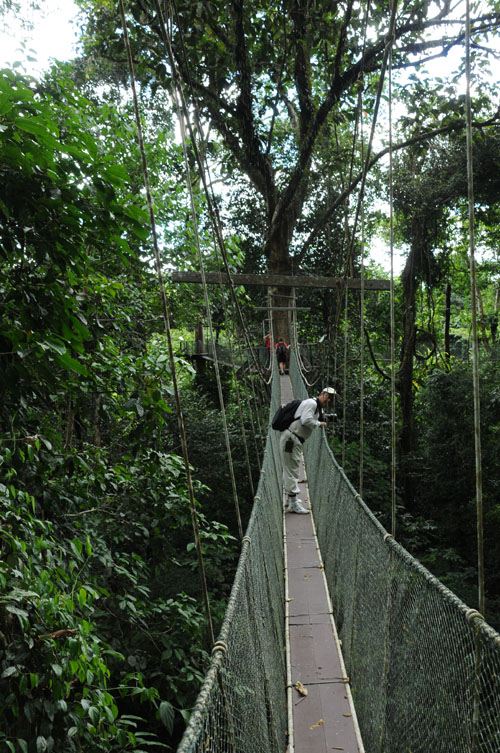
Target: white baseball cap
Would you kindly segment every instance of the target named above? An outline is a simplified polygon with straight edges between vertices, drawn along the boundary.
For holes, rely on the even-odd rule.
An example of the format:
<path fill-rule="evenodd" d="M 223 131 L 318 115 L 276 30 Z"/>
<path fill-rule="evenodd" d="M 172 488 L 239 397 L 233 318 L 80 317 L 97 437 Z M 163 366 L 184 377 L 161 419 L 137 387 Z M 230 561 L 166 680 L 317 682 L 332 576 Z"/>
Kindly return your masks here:
<path fill-rule="evenodd" d="M 322 393 L 326 393 L 331 395 L 335 395 L 337 394 L 335 389 L 332 387 L 326 387 L 322 389 Z"/>

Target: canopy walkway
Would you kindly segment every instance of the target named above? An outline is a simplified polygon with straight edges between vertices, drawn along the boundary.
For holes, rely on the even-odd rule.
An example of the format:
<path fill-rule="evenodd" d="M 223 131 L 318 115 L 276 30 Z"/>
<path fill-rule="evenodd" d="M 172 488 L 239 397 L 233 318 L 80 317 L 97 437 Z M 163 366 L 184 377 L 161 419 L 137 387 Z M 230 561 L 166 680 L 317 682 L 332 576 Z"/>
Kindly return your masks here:
<path fill-rule="evenodd" d="M 315 431 L 304 446 L 306 472 L 321 560 L 311 560 L 315 546 L 311 534 L 297 529 L 312 516 L 290 516 L 285 531 L 278 432 L 269 430 L 257 494 L 221 632 L 213 649 L 212 662 L 177 753 L 192 751 L 224 753 L 315 753 L 320 750 L 377 753 L 497 753 L 500 749 L 500 637 L 475 610 L 467 607 L 392 538 L 365 505 L 330 452 L 323 431 Z M 329 591 L 326 609 L 311 596 L 317 592 L 311 574 L 323 575 Z M 290 371 L 294 397 L 307 397 L 293 354 Z M 274 370 L 271 415 L 282 400 L 280 376 Z M 298 649 L 301 635 L 307 641 L 318 638 L 317 649 L 309 652 L 309 659 Z M 311 723 L 306 706 L 322 714 Z M 309 692 L 303 697 L 295 687 L 298 679 Z M 328 631 L 330 603 L 336 625 Z M 313 617 L 302 613 L 306 605 L 313 606 Z M 299 592 L 298 580 L 311 585 Z M 323 641 L 333 636 L 331 652 Z M 341 646 L 343 657 L 336 657 L 336 646 Z M 294 566 L 288 560 L 298 554 Z"/>

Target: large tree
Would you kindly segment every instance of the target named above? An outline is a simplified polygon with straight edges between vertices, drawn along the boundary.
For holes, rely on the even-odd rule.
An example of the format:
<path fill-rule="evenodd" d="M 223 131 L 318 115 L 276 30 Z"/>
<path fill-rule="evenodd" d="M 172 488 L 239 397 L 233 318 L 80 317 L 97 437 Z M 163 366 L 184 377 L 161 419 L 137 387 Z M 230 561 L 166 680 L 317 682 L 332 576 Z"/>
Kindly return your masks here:
<path fill-rule="evenodd" d="M 179 0 L 172 19 L 160 19 L 157 0 L 138 0 L 126 3 L 128 25 L 139 77 L 154 88 L 172 86 L 171 67 L 162 27 L 171 31 L 171 45 L 177 68 L 203 119 L 215 129 L 233 163 L 247 176 L 264 205 L 266 221 L 263 242 L 269 273 L 290 274 L 297 266 L 295 258 L 311 233 L 317 238 L 318 230 L 326 227 L 327 217 L 338 207 L 340 188 L 332 196 L 330 171 L 318 172 L 320 150 L 324 158 L 325 134 L 333 121 L 353 129 L 356 118 L 358 86 L 367 82 L 364 108 L 374 103 L 374 84 L 381 73 L 387 46 L 390 21 L 388 4 L 377 2 L 368 7 L 351 1 L 327 5 L 310 0 L 196 2 Z M 453 4 L 446 0 L 434 4 L 413 0 L 398 8 L 394 32 L 393 70 L 416 68 L 424 62 L 446 56 L 454 48 L 463 44 L 463 25 L 457 18 Z M 113 6 L 100 0 L 79 0 L 79 5 L 88 12 L 86 52 L 94 61 L 97 53 L 118 64 L 124 60 L 122 31 Z M 337 187 L 349 182 L 346 156 L 335 139 L 330 138 L 328 160 L 335 165 L 333 181 Z M 477 43 L 499 24 L 500 14 L 493 8 L 490 13 L 476 16 L 471 25 Z M 297 233 L 298 221 L 311 215 L 311 221 Z M 312 213 L 312 206 L 319 201 L 326 211 Z M 324 270 L 331 274 L 341 270 Z"/>

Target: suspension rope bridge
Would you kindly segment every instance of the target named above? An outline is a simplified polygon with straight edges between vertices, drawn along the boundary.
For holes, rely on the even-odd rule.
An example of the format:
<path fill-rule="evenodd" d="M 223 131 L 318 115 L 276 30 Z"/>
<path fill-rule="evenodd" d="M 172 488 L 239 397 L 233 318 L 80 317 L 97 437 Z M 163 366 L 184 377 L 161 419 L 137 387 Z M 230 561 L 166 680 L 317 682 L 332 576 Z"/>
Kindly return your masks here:
<path fill-rule="evenodd" d="M 293 651 L 293 626 L 287 618 L 293 586 L 285 587 L 285 560 L 282 479 L 278 432 L 269 429 L 253 511 L 242 544 L 240 559 L 222 628 L 213 648 L 211 663 L 178 752 L 251 753 L 256 751 L 310 753 L 320 750 L 368 751 L 372 753 L 447 753 L 464 752 L 497 753 L 500 748 L 500 635 L 490 627 L 476 610 L 468 608 L 388 534 L 361 499 L 332 455 L 323 432 L 317 430 L 304 445 L 305 469 L 320 550 L 323 569 L 345 665 L 345 675 L 339 674 L 344 704 L 352 697 L 356 711 L 325 701 L 316 720 L 303 714 L 313 694 L 303 697 L 296 689 L 297 679 L 307 688 L 307 682 L 293 674 L 289 651 Z M 301 398 L 308 396 L 293 352 L 290 367 L 293 396 Z M 282 401 L 280 376 L 274 370 L 270 415 Z M 331 741 L 348 719 L 347 742 Z M 315 665 L 317 675 L 326 667 Z"/>
<path fill-rule="evenodd" d="M 165 326 L 208 629 L 213 648 L 211 663 L 178 752 L 250 753 L 255 751 L 301 753 L 343 750 L 347 753 L 469 753 L 497 753 L 500 748 L 500 637 L 476 610 L 467 607 L 395 541 L 394 452 L 393 457 L 392 535 L 385 531 L 350 483 L 330 451 L 323 432 L 316 431 L 304 446 L 306 497 L 311 499 L 314 522 L 284 524 L 281 462 L 278 434 L 269 429 L 251 518 L 245 536 L 242 530 L 207 290 L 207 283 L 223 283 L 222 268 L 208 280 L 199 241 L 192 187 L 190 200 L 212 348 L 241 545 L 240 559 L 220 636 L 214 639 L 190 473 L 189 458 L 171 340 L 170 319 L 165 293 L 124 6 L 120 0 L 120 12 L 127 55 Z M 219 222 L 191 124 L 164 17 L 158 0 L 154 2 L 174 81 L 174 98 L 181 129 L 188 184 L 191 188 L 185 138 L 188 131 L 205 192 L 215 243 L 221 257 L 233 304 L 258 374 L 265 380 L 262 367 L 254 353 L 234 286 Z M 284 398 L 307 396 L 300 358 L 291 355 L 291 385 L 272 370 L 271 416 Z M 394 34 L 397 2 L 393 4 L 369 143 L 366 153 L 353 231 L 360 213 L 363 225 L 362 201 L 376 118 Z M 475 430 L 480 590 L 480 610 L 484 603 L 480 444 Z M 475 299 L 472 172 L 468 174 L 472 301 Z M 394 328 L 391 218 L 391 281 L 392 425 L 394 430 Z M 352 233 L 341 287 L 332 278 L 327 285 L 344 290 L 347 305 L 348 275 L 354 240 Z M 474 353 L 475 416 L 478 427 L 477 346 Z M 360 281 L 361 301 L 369 286 L 362 269 Z M 361 442 L 360 491 L 363 483 Z M 477 327 L 473 318 L 474 341 L 477 345 Z M 344 189 L 336 205 L 349 195 Z M 320 597 L 318 580 L 326 587 Z M 226 330 L 231 321 L 225 308 Z M 469 100 L 468 137 L 471 123 Z"/>

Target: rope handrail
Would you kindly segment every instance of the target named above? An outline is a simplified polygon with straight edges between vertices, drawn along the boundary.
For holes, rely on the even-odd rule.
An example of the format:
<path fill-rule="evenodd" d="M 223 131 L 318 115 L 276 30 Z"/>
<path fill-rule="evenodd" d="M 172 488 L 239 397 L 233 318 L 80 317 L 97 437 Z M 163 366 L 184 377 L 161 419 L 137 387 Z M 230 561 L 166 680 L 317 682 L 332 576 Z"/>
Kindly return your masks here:
<path fill-rule="evenodd" d="M 307 476 L 324 567 L 365 749 L 378 753 L 400 753 L 404 750 L 433 751 L 440 753 L 497 753 L 500 748 L 500 635 L 410 554 L 384 528 L 359 495 L 332 454 L 323 431 L 315 431 L 304 445 Z M 269 429 L 257 494 L 221 633 L 214 649 L 211 665 L 178 752 L 251 753 L 260 750 L 283 753 L 286 748 L 287 712 L 285 707 L 284 608 L 281 467 L 278 432 Z M 293 351 L 289 368 L 295 397 L 305 398 L 307 393 Z M 280 401 L 278 370 L 274 370 L 271 415 Z"/>
<path fill-rule="evenodd" d="M 286 668 L 282 648 L 284 641 L 284 597 L 281 492 L 281 466 L 279 458 L 279 439 L 276 432 L 269 431 L 263 458 L 262 469 L 252 512 L 242 546 L 238 565 L 220 634 L 214 646 L 210 666 L 185 732 L 178 749 L 178 753 L 214 751 L 246 751 L 265 750 L 274 753 L 284 753 L 287 727 L 286 694 Z M 273 390 L 270 410 L 277 408 L 279 401 L 279 373 L 273 368 Z"/>
<path fill-rule="evenodd" d="M 350 678 L 365 749 L 379 753 L 398 753 L 403 750 L 439 751 L 443 753 L 498 753 L 500 741 L 500 636 L 476 610 L 472 610 L 407 551 L 389 534 L 365 504 L 335 460 L 324 435 L 316 431 L 303 447 L 319 542 L 347 670 Z M 295 397 L 306 397 L 306 391 L 296 372 L 291 370 Z"/>

